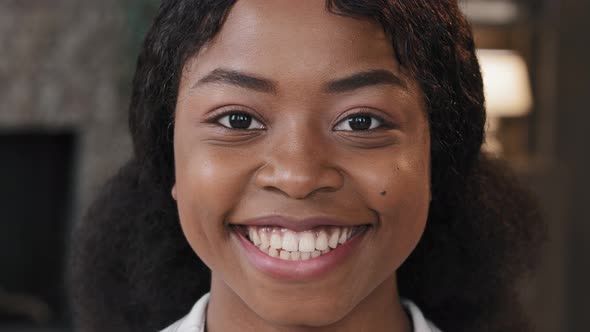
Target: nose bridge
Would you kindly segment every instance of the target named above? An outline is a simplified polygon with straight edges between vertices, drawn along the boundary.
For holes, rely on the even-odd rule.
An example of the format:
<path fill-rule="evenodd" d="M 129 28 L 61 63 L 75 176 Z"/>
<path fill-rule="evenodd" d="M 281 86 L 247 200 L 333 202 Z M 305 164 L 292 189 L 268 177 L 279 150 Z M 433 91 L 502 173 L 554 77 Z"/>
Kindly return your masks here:
<path fill-rule="evenodd" d="M 284 168 L 293 168 L 300 171 L 298 172 L 309 171 L 323 163 L 322 159 L 327 156 L 322 156 L 319 151 L 326 148 L 323 137 L 311 125 L 306 127 L 301 125 L 293 125 L 276 139 L 268 153 L 268 160 Z"/>
<path fill-rule="evenodd" d="M 313 124 L 306 124 L 298 123 L 291 126 L 270 140 L 264 156 L 265 164 L 259 171 L 257 175 L 257 183 L 260 187 L 277 189 L 289 196 L 300 199 L 308 196 L 312 193 L 321 189 L 331 191 L 336 190 L 342 186 L 343 178 L 330 151 L 329 145 L 320 128 L 314 128 Z"/>

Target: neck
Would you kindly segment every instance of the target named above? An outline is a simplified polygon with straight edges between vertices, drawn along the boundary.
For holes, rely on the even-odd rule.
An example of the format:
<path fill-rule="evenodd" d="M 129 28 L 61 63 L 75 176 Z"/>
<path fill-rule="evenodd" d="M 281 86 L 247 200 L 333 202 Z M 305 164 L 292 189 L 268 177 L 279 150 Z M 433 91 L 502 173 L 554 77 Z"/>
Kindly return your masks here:
<path fill-rule="evenodd" d="M 268 321 L 250 309 L 248 305 L 228 287 L 223 280 L 212 276 L 211 294 L 207 312 L 207 332 L 236 331 L 248 332 L 252 331 L 261 332 L 349 332 L 363 331 L 386 332 L 411 332 L 411 324 L 408 316 L 401 305 L 398 293 L 395 274 L 377 287 L 363 300 L 342 318 L 329 325 L 321 326 L 306 326 L 304 321 L 296 325 L 279 325 Z"/>

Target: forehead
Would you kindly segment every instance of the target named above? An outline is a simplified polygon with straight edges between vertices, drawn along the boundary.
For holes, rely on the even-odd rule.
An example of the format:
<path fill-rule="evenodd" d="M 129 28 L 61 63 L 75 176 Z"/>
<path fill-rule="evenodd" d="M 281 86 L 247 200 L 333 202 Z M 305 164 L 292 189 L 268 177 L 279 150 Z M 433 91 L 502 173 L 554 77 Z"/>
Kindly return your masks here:
<path fill-rule="evenodd" d="M 199 53 L 189 64 L 192 70 L 191 76 L 201 76 L 220 67 L 256 73 L 280 81 L 283 77 L 289 80 L 311 78 L 315 81 L 358 71 L 378 68 L 391 70 L 396 73 L 400 72 L 390 40 L 379 25 L 371 21 L 337 15 L 327 11 L 324 0 L 272 0 L 239 0 L 231 10 L 220 32 Z"/>

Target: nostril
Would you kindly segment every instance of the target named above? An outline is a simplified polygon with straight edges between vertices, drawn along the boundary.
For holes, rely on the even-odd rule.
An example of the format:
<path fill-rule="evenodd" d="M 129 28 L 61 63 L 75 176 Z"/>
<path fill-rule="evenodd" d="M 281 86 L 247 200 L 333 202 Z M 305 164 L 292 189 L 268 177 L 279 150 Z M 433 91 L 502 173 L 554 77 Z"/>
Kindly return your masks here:
<path fill-rule="evenodd" d="M 338 190 L 344 185 L 344 177 L 342 172 L 338 169 L 312 163 L 304 166 L 290 165 L 286 163 L 275 163 L 273 164 L 266 164 L 258 169 L 255 175 L 255 182 L 258 187 L 270 191 L 277 192 L 296 199 L 303 199 L 316 192 L 333 192 Z"/>
<path fill-rule="evenodd" d="M 286 193 L 278 188 L 273 186 L 265 186 L 263 189 L 269 192 L 270 192 L 282 195 L 286 195 Z"/>

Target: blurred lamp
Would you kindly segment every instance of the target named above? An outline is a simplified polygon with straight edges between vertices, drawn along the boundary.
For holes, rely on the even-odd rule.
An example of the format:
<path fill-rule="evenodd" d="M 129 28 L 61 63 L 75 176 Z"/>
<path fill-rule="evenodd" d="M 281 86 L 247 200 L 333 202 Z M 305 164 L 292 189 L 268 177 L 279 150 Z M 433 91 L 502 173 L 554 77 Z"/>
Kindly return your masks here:
<path fill-rule="evenodd" d="M 477 52 L 483 77 L 488 125 L 486 136 L 486 144 L 485 148 L 490 152 L 499 154 L 502 153 L 502 147 L 497 137 L 500 118 L 524 116 L 530 112 L 532 105 L 532 98 L 529 77 L 526 63 L 522 57 L 516 52 L 509 50 L 497 50 L 479 49 Z"/>
<path fill-rule="evenodd" d="M 461 9 L 471 23 L 491 25 L 507 25 L 516 21 L 520 15 L 521 9 L 513 0 L 471 0 L 467 1 L 460 1 L 459 4 Z"/>

